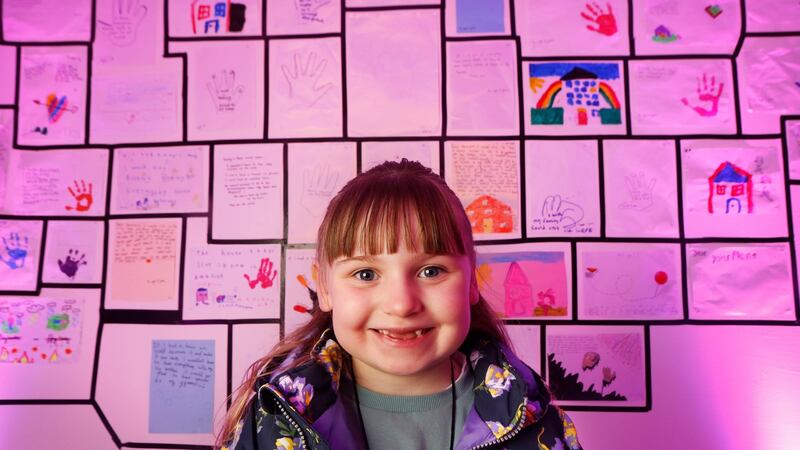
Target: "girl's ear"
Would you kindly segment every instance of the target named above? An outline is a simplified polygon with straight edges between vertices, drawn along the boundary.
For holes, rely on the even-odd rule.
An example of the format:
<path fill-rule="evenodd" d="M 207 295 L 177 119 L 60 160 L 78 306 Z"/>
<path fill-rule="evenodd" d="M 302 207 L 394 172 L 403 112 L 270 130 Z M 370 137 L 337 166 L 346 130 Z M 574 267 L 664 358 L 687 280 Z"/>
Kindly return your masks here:
<path fill-rule="evenodd" d="M 470 298 L 470 305 L 474 305 L 478 303 L 480 296 L 477 280 L 477 276 L 474 272 L 471 279 L 469 296 Z"/>
<path fill-rule="evenodd" d="M 312 277 L 316 283 L 317 287 L 317 293 L 319 304 L 319 309 L 325 312 L 330 312 L 332 308 L 330 302 L 329 294 L 325 283 L 319 275 L 319 265 L 316 261 L 312 263 Z"/>

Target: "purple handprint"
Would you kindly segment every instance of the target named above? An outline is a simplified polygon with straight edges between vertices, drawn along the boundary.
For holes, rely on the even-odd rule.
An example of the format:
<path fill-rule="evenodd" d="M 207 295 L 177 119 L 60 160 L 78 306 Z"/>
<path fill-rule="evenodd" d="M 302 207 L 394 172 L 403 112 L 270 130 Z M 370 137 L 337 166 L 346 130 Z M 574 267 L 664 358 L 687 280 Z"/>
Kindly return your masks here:
<path fill-rule="evenodd" d="M 78 256 L 79 252 L 77 249 L 70 249 L 64 261 L 60 259 L 58 260 L 59 270 L 73 280 L 80 266 L 87 265 L 87 261 L 85 261 L 85 253 Z"/>

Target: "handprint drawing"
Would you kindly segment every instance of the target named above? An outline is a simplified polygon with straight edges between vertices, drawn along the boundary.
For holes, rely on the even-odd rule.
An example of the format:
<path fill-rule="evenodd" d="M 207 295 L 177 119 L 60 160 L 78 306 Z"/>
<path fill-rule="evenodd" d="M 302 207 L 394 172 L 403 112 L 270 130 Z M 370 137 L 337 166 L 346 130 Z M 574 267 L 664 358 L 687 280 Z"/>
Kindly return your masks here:
<path fill-rule="evenodd" d="M 109 22 L 98 20 L 101 32 L 108 36 L 113 45 L 120 47 L 125 47 L 129 46 L 135 42 L 137 30 L 147 14 L 148 10 L 146 6 L 139 3 L 139 0 L 114 0 L 112 7 L 111 21 Z"/>
<path fill-rule="evenodd" d="M 610 3 L 607 3 L 607 11 L 603 11 L 602 7 L 593 1 L 591 6 L 588 2 L 585 6 L 586 11 L 580 13 L 580 16 L 591 23 L 586 25 L 588 30 L 608 36 L 616 34 L 618 30 L 615 18 Z"/>
<path fill-rule="evenodd" d="M 210 95 L 215 106 L 215 111 L 220 112 L 235 111 L 239 99 L 245 91 L 244 86 L 236 84 L 236 74 L 235 70 L 227 70 L 223 69 L 218 76 L 212 73 L 211 80 L 206 83 L 207 88 Z"/>
<path fill-rule="evenodd" d="M 261 288 L 267 288 L 272 286 L 277 275 L 277 269 L 273 270 L 273 262 L 268 258 L 262 258 L 260 264 L 259 270 L 256 276 L 252 279 L 248 274 L 244 274 L 244 277 L 247 281 L 250 288 L 253 289 L 260 284 Z"/>
<path fill-rule="evenodd" d="M 92 183 L 86 183 L 85 180 L 81 180 L 79 185 L 78 180 L 74 180 L 74 191 L 72 187 L 67 187 L 67 192 L 75 199 L 75 205 L 65 205 L 65 209 L 69 211 L 85 212 L 89 210 L 93 204 Z"/>
<path fill-rule="evenodd" d="M 303 64 L 301 54 L 294 54 L 293 62 L 293 68 L 291 69 L 285 65 L 281 65 L 281 70 L 288 84 L 289 90 L 289 96 L 301 104 L 306 107 L 312 107 L 330 91 L 334 87 L 332 82 L 320 84 L 320 80 L 324 72 L 327 65 L 327 60 L 322 58 L 317 60 L 317 54 L 311 51 Z"/>
<path fill-rule="evenodd" d="M 687 97 L 683 97 L 680 102 L 692 109 L 699 115 L 703 117 L 712 117 L 717 115 L 719 102 L 723 89 L 724 83 L 717 84 L 714 74 L 709 78 L 705 72 L 697 78 L 697 87 L 696 91 L 697 97 L 695 104 L 691 104 Z"/>
<path fill-rule="evenodd" d="M 306 211 L 314 216 L 320 216 L 324 211 L 324 207 L 327 202 L 333 195 L 335 190 L 338 185 L 339 175 L 338 171 L 333 171 L 328 164 L 317 164 L 311 169 L 305 169 L 303 172 L 303 187 L 300 202 Z"/>
<path fill-rule="evenodd" d="M 626 210 L 644 211 L 653 205 L 653 188 L 656 182 L 655 177 L 647 181 L 643 172 L 636 174 L 630 174 L 625 176 L 625 182 L 629 195 L 629 200 L 620 204 L 620 208 Z"/>
<path fill-rule="evenodd" d="M 77 249 L 70 249 L 64 260 L 58 259 L 58 266 L 62 273 L 63 273 L 71 279 L 74 279 L 77 272 L 80 266 L 88 265 L 85 259 L 85 253 L 78 256 L 79 252 Z"/>
<path fill-rule="evenodd" d="M 16 232 L 12 232 L 2 239 L 5 255 L 0 254 L 0 259 L 9 269 L 14 270 L 20 269 L 24 267 L 26 257 L 28 256 L 29 240 L 27 236 L 20 238 L 20 235 Z"/>

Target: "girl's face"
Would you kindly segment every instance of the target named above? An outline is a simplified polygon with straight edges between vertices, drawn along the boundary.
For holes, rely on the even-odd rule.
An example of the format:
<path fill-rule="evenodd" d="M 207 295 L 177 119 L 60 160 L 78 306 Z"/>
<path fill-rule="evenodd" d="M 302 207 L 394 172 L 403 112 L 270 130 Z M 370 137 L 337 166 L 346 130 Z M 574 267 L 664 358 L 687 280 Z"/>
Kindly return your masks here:
<path fill-rule="evenodd" d="M 418 252 L 401 243 L 396 253 L 367 256 L 357 253 L 349 258 L 343 256 L 337 259 L 328 267 L 326 281 L 319 289 L 321 310 L 332 311 L 333 327 L 339 343 L 352 357 L 358 383 L 368 389 L 386 394 L 407 395 L 420 395 L 440 391 L 450 383 L 450 357 L 463 342 L 470 328 L 470 305 L 478 302 L 478 293 L 468 257 L 461 255 L 431 255 Z"/>

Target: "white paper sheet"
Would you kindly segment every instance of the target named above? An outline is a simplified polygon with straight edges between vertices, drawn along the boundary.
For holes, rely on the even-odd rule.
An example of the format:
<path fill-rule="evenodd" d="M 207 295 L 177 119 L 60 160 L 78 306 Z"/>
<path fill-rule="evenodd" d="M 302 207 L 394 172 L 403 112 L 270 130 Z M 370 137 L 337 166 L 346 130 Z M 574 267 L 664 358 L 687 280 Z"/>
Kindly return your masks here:
<path fill-rule="evenodd" d="M 800 120 L 786 120 L 786 131 L 783 138 L 786 143 L 788 154 L 789 178 L 793 180 L 800 179 Z"/>
<path fill-rule="evenodd" d="M 11 158 L 13 144 L 14 122 L 13 117 L 15 112 L 11 109 L 0 109 L 0 211 L 5 211 L 7 207 L 6 201 L 7 199 L 7 188 L 10 179 L 9 166 Z"/>
<path fill-rule="evenodd" d="M 23 47 L 21 51 L 19 104 L 18 143 L 22 145 L 40 145 L 83 144 L 85 139 L 87 70 L 87 46 L 60 46 L 58 47 Z"/>
<path fill-rule="evenodd" d="M 286 276 L 284 309 L 283 313 L 284 325 L 284 335 L 288 335 L 298 327 L 308 322 L 313 312 L 318 308 L 317 293 L 317 282 L 316 275 L 312 270 L 312 266 L 315 256 L 315 249 L 299 248 L 287 248 L 286 253 Z"/>
<path fill-rule="evenodd" d="M 237 0 L 225 2 L 215 2 L 211 0 L 169 0 L 168 4 L 169 24 L 169 37 L 203 37 L 207 38 L 231 36 L 257 36 L 261 35 L 262 22 L 264 14 L 261 8 L 262 2 L 258 0 Z"/>
<path fill-rule="evenodd" d="M 180 218 L 164 218 L 162 219 L 135 219 L 115 220 L 109 221 L 108 249 L 105 300 L 104 307 L 110 309 L 178 310 L 178 288 L 182 223 Z"/>
<path fill-rule="evenodd" d="M 445 0 L 444 5 L 446 15 L 445 20 L 445 29 L 448 37 L 464 37 L 494 35 L 510 35 L 511 23 L 509 0 Z"/>
<path fill-rule="evenodd" d="M 14 92 L 17 73 L 16 66 L 16 47 L 5 45 L 0 45 L 0 104 L 14 104 Z"/>
<path fill-rule="evenodd" d="M 180 42 L 170 46 L 172 52 L 187 52 L 188 56 L 188 136 L 190 140 L 262 139 L 264 131 L 264 76 L 264 43 L 259 41 L 234 41 L 220 42 Z"/>
<path fill-rule="evenodd" d="M 740 2 L 733 0 L 718 1 L 713 3 L 704 3 L 693 0 L 642 0 L 634 3 L 634 33 L 637 55 L 690 54 L 732 54 L 738 42 L 742 16 Z"/>
<path fill-rule="evenodd" d="M 288 35 L 334 33 L 340 32 L 341 22 L 341 12 L 342 2 L 329 0 L 289 0 L 291 1 L 268 2 L 266 18 L 267 22 L 267 34 L 271 36 L 276 35 Z"/>
<path fill-rule="evenodd" d="M 96 29 L 93 47 L 93 76 L 99 71 L 124 68 L 131 70 L 146 65 L 150 68 L 162 60 L 164 36 L 164 0 L 104 0 L 96 3 Z"/>
<path fill-rule="evenodd" d="M 578 318 L 585 320 L 677 320 L 683 318 L 682 293 L 681 252 L 679 244 L 601 243 L 579 243 L 577 249 L 578 307 Z"/>
<path fill-rule="evenodd" d="M 207 218 L 187 218 L 186 252 L 184 257 L 183 318 L 187 320 L 220 319 L 259 319 L 280 317 L 281 279 L 281 248 L 280 244 L 232 245 L 227 244 L 219 245 L 207 244 Z"/>
<path fill-rule="evenodd" d="M 214 150 L 214 166 L 212 224 L 212 239 L 280 239 L 284 237 L 284 200 L 283 177 L 283 144 L 251 144 L 246 145 L 217 145 Z"/>
<path fill-rule="evenodd" d="M 800 17 L 800 4 L 793 0 L 746 0 L 746 28 L 748 32 L 767 32 L 796 31 L 800 31 L 800 23 L 797 18 Z"/>
<path fill-rule="evenodd" d="M 439 10 L 396 10 L 372 12 L 351 12 L 346 14 L 346 29 L 348 132 L 350 136 L 428 136 L 441 134 L 442 101 L 441 50 L 439 27 Z"/>
<path fill-rule="evenodd" d="M 21 1 L 14 1 L 4 2 L 3 17 L 3 29 L 4 39 L 9 41 L 38 42 L 67 41 L 90 41 L 92 2 L 88 0 L 51 0 Z"/>
<path fill-rule="evenodd" d="M 100 418 L 94 406 L 89 404 L 10 404 L 0 406 L 0 421 L 19 430 L 33 430 L 37 432 L 10 433 L 3 444 L 13 448 L 47 448 L 51 447 L 62 448 L 90 448 L 98 450 L 114 450 L 119 448 L 114 442 Z M 45 433 L 38 428 L 43 421 L 52 424 Z M 66 416 L 70 420 L 63 420 Z"/>
<path fill-rule="evenodd" d="M 29 215 L 102 216 L 105 212 L 108 165 L 108 151 L 104 149 L 79 149 L 77 150 L 55 150 L 37 151 L 11 150 L 9 156 L 7 189 L 5 205 L 7 211 L 14 214 Z"/>
<path fill-rule="evenodd" d="M 677 199 L 677 184 L 675 154 L 675 142 L 666 140 L 608 140 L 603 142 L 604 161 L 605 223 L 607 237 L 668 237 L 677 238 L 679 234 Z"/>
<path fill-rule="evenodd" d="M 588 2 L 584 0 L 564 0 L 556 2 L 544 0 L 515 0 L 516 23 L 521 42 L 522 56 L 600 56 L 629 55 L 628 22 L 629 16 L 627 1 L 611 0 L 596 2 Z"/>
<path fill-rule="evenodd" d="M 103 221 L 58 221 L 50 220 L 47 226 L 47 241 L 45 249 L 42 278 L 43 282 L 58 283 L 101 283 L 104 264 L 104 241 L 105 233 Z"/>
<path fill-rule="evenodd" d="M 0 291 L 6 290 L 11 291 L 35 291 L 38 284 L 38 273 L 42 242 L 43 222 L 27 220 L 0 220 L 0 241 L 2 245 L 0 249 Z"/>
<path fill-rule="evenodd" d="M 525 62 L 521 65 L 523 85 L 523 117 L 526 135 L 573 135 L 624 134 L 626 130 L 624 76 L 624 67 L 621 62 L 614 61 L 598 62 L 560 61 L 556 62 Z"/>
<path fill-rule="evenodd" d="M 774 139 L 758 140 L 692 140 L 682 141 L 683 197 L 685 233 L 687 237 L 782 237 L 788 235 L 787 227 L 784 171 L 780 140 Z"/>
<path fill-rule="evenodd" d="M 407 6 L 410 0 L 343 0 L 348 8 L 370 7 L 381 6 Z M 440 4 L 440 0 L 415 0 L 412 2 L 416 5 Z"/>
<path fill-rule="evenodd" d="M 541 365 L 541 355 L 542 351 L 540 326 L 536 325 L 506 325 L 506 329 L 516 354 L 519 358 L 538 373 L 543 376 Z"/>
<path fill-rule="evenodd" d="M 341 82 L 342 69 L 341 46 L 339 38 L 276 40 L 270 41 L 269 54 L 269 122 L 268 133 L 270 138 L 331 137 L 341 137 L 343 130 L 342 80 Z"/>
<path fill-rule="evenodd" d="M 717 59 L 699 60 L 633 60 L 629 62 L 632 130 L 634 134 L 662 134 L 672 136 L 678 134 L 731 134 L 736 132 L 736 122 L 731 65 L 729 60 Z"/>
<path fill-rule="evenodd" d="M 209 155 L 208 147 L 201 146 L 177 147 L 123 148 L 115 149 L 111 201 L 110 209 L 112 214 L 136 214 L 204 212 L 208 211 Z"/>
<path fill-rule="evenodd" d="M 0 297 L 0 305 L 2 329 L 0 333 L 0 376 L 7 382 L 0 384 L 0 397 L 4 400 L 21 399 L 60 399 L 89 400 L 99 317 L 100 291 L 85 289 L 43 289 L 40 295 L 35 297 Z"/>
<path fill-rule="evenodd" d="M 519 123 L 516 69 L 516 50 L 514 41 L 477 41 L 475 42 L 448 42 L 447 47 L 447 131 L 449 135 L 515 135 L 519 133 Z"/>
<path fill-rule="evenodd" d="M 780 115 L 800 114 L 800 35 L 791 37 L 747 38 L 744 43 L 736 61 L 738 73 L 740 104 L 743 132 L 748 134 L 765 133 L 778 133 L 780 129 Z M 800 22 L 800 15 L 796 18 Z"/>
<path fill-rule="evenodd" d="M 474 236 L 476 240 L 495 239 L 507 239 L 521 237 L 520 188 L 519 162 L 520 152 L 518 141 L 450 141 L 445 143 L 445 178 L 449 186 L 458 196 L 468 215 Z"/>
<path fill-rule="evenodd" d="M 594 406 L 601 407 L 645 407 L 647 402 L 646 358 L 643 326 L 547 326 L 546 331 L 546 350 L 548 358 L 547 379 L 558 405 Z"/>
<path fill-rule="evenodd" d="M 600 236 L 599 183 L 597 145 L 595 141 L 545 141 L 526 141 L 525 158 L 526 201 L 527 227 L 525 237 L 574 236 Z"/>
<path fill-rule="evenodd" d="M 278 324 L 237 324 L 232 326 L 232 375 L 231 382 L 233 391 L 241 385 L 247 369 L 257 360 L 265 356 L 274 345 L 278 343 L 280 328 Z"/>
<path fill-rule="evenodd" d="M 476 275 L 480 293 L 499 317 L 506 319 L 570 320 L 572 316 L 572 257 L 569 243 L 534 243 L 503 245 L 482 245 L 477 247 Z"/>
<path fill-rule="evenodd" d="M 414 161 L 416 161 L 429 168 L 435 173 L 439 173 L 440 164 L 439 157 L 439 143 L 435 141 L 380 141 L 376 142 L 370 141 L 361 143 L 361 171 L 365 172 L 371 168 L 384 162 L 390 160 L 399 161 L 403 158 Z"/>
<path fill-rule="evenodd" d="M 146 64 L 147 70 L 118 70 L 93 72 L 92 81 L 90 141 L 96 143 L 174 142 L 182 139 L 183 122 L 182 107 L 183 84 L 181 63 L 177 60 L 166 60 L 159 64 Z"/>
<path fill-rule="evenodd" d="M 346 142 L 327 142 L 325 143 L 307 143 L 289 144 L 288 151 L 288 243 L 316 243 L 317 231 L 329 202 L 345 183 L 356 175 L 356 143 Z"/>
<path fill-rule="evenodd" d="M 153 341 L 174 340 L 213 341 L 214 364 L 211 378 L 212 410 L 214 417 L 214 433 L 218 431 L 225 411 L 227 354 L 227 325 L 153 325 L 131 324 L 105 324 L 103 331 L 97 375 L 96 400 L 111 425 L 121 441 L 126 442 L 168 443 L 194 445 L 212 445 L 215 437 L 213 433 L 152 433 L 148 431 Z M 126 380 L 125 388 L 121 389 L 119 380 Z"/>
<path fill-rule="evenodd" d="M 769 244 L 689 244 L 686 249 L 688 286 L 689 292 L 689 319 L 745 320 L 796 320 L 789 244 L 785 243 Z"/>

